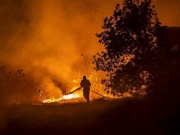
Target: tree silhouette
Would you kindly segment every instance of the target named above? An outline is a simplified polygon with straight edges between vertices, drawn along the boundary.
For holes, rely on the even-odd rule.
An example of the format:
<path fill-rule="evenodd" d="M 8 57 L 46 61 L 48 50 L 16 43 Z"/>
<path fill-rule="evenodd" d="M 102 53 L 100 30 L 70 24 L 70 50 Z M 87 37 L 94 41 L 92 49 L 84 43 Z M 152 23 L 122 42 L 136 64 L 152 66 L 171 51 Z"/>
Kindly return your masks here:
<path fill-rule="evenodd" d="M 158 65 L 157 66 L 158 56 L 158 43 L 157 39 L 158 33 L 158 28 L 160 28 L 161 24 L 158 19 L 157 14 L 155 10 L 153 5 L 151 5 L 151 0 L 139 0 L 141 1 L 133 0 L 124 0 L 122 7 L 118 3 L 116 6 L 113 15 L 104 19 L 103 30 L 100 34 L 95 34 L 99 38 L 99 42 L 104 45 L 105 49 L 106 50 L 93 56 L 96 70 L 99 71 L 99 70 L 107 72 L 108 79 L 103 79 L 102 82 L 106 87 L 106 91 L 109 92 L 110 89 L 112 94 L 116 94 L 117 92 L 124 93 L 128 91 L 141 92 L 146 87 L 146 91 L 149 92 L 153 86 L 153 82 L 157 75 L 157 71 Z"/>

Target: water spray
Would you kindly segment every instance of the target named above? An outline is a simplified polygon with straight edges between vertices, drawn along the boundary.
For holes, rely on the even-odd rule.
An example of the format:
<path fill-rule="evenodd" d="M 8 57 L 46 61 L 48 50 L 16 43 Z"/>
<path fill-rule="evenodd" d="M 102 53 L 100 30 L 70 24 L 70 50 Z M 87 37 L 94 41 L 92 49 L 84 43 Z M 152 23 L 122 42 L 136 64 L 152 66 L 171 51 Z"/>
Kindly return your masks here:
<path fill-rule="evenodd" d="M 104 98 L 109 99 L 111 99 L 107 97 L 102 95 L 97 92 L 93 91 L 95 90 L 89 90 L 96 94 Z M 81 89 L 83 87 L 80 87 L 76 89 L 71 92 L 64 94 L 67 95 L 71 94 Z"/>

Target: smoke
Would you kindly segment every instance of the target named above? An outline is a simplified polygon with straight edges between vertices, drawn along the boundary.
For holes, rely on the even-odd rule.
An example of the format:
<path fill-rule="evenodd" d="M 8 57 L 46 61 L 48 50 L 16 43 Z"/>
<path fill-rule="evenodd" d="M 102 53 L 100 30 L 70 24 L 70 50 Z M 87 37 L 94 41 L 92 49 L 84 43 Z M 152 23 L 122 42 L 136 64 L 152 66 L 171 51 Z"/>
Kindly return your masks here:
<path fill-rule="evenodd" d="M 92 79 L 92 75 L 101 78 L 101 75 L 99 76 L 94 72 L 92 63 L 92 55 L 103 50 L 103 46 L 98 44 L 98 40 L 94 35 L 102 31 L 101 27 L 103 23 L 103 19 L 107 16 L 110 16 L 113 12 L 115 5 L 122 2 L 122 0 L 114 0 L 110 2 L 107 0 L 101 0 L 97 1 L 93 0 L 84 1 L 72 0 L 28 0 L 8 0 L 4 1 L 0 1 L 0 19 L 1 17 L 0 26 L 0 67 L 5 66 L 6 78 L 1 71 L 1 80 L 0 84 L 2 93 L 10 98 L 4 98 L 10 101 L 16 101 L 21 99 L 23 102 L 27 99 L 31 100 L 38 99 L 39 94 L 38 91 L 41 90 L 44 95 L 53 96 L 60 96 L 65 91 L 69 90 L 74 86 L 78 86 L 82 76 L 84 75 Z M 175 19 L 179 12 L 172 7 L 175 5 L 169 5 L 168 9 L 172 11 L 167 14 L 167 18 L 163 15 L 165 11 L 166 7 L 157 8 L 157 11 L 160 16 L 160 21 L 167 23 L 167 25 L 179 25 L 179 20 L 167 19 L 169 17 L 172 17 L 171 12 Z M 18 69 L 23 69 L 25 76 L 20 80 L 17 76 Z M 161 3 L 154 2 L 156 7 Z M 75 84 L 72 82 L 76 79 Z"/>
<path fill-rule="evenodd" d="M 172 26 L 180 26 L 180 21 L 179 17 L 180 11 L 179 7 L 180 5 L 180 1 L 178 0 L 154 0 L 153 3 L 156 7 L 155 8 L 158 14 L 158 16 L 163 25 Z"/>
<path fill-rule="evenodd" d="M 0 51 L 1 55 L 0 58 L 1 66 L 6 66 L 5 71 L 5 77 L 3 72 L 1 78 L 2 94 L 9 97 L 6 102 L 19 102 L 23 100 L 22 97 L 27 98 L 27 97 L 36 98 L 38 97 L 38 90 L 41 89 L 44 95 L 53 96 L 60 96 L 62 91 L 70 90 L 73 79 L 85 75 L 90 75 L 90 73 L 86 74 L 86 71 L 81 72 L 81 66 L 83 66 L 82 60 L 87 55 L 90 57 L 102 48 L 97 46 L 97 40 L 95 40 L 96 27 L 92 23 L 93 19 L 90 12 L 94 13 L 97 11 L 92 9 L 94 4 L 93 2 L 79 3 L 81 2 L 61 1 L 57 0 L 53 1 L 47 0 L 43 1 L 27 0 L 10 0 L 0 2 L 1 8 L 0 15 L 2 19 L 0 23 L 1 34 L 0 37 Z M 28 81 L 19 80 L 22 82 L 19 82 L 18 78 L 15 74 L 18 69 L 22 69 L 26 73 L 24 78 Z M 75 77 L 73 68 L 78 67 L 79 76 Z M 8 72 L 13 72 L 13 75 L 9 75 Z M 90 60 L 88 65 L 92 67 Z M 91 4 L 91 7 L 86 6 Z M 92 11 L 89 11 L 90 7 Z"/>

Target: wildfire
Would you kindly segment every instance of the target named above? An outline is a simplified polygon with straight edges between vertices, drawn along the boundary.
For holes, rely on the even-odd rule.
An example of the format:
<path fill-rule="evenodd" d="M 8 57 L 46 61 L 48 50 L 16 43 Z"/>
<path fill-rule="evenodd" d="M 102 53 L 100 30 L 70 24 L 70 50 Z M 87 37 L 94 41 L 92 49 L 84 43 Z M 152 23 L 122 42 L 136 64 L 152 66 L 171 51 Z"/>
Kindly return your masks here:
<path fill-rule="evenodd" d="M 121 94 L 122 93 L 117 93 L 117 96 L 115 96 L 109 93 L 110 94 L 108 94 L 104 92 L 102 84 L 100 82 L 100 77 L 96 77 L 96 75 L 90 74 L 88 78 L 92 84 L 91 86 L 90 95 L 91 100 L 98 99 L 98 98 L 113 99 L 123 98 L 127 97 L 131 97 L 133 96 L 132 93 L 136 93 L 138 92 L 142 95 L 143 95 L 142 91 L 132 91 Z M 69 102 L 80 102 L 86 100 L 83 98 L 82 91 L 83 90 L 79 90 L 83 87 L 79 87 L 79 83 L 81 80 L 81 76 L 79 76 L 78 79 L 74 79 L 73 78 L 71 86 L 75 85 L 74 86 L 71 90 L 67 91 L 68 92 L 67 95 L 63 95 L 60 97 L 55 98 L 53 97 L 44 99 L 43 101 L 41 100 L 44 103 L 57 103 L 64 102 L 62 103 Z M 146 95 L 145 93 L 144 95 Z"/>

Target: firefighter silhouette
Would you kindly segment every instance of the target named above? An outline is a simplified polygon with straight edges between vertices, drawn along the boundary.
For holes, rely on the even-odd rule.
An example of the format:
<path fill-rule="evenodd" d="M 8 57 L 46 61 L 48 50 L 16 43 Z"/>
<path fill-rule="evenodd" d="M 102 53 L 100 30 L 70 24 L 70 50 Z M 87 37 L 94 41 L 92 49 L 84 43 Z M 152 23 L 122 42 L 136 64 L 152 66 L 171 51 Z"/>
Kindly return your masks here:
<path fill-rule="evenodd" d="M 86 79 L 86 76 L 83 76 L 83 79 L 80 84 L 81 86 L 82 88 L 83 86 L 83 94 L 84 98 L 88 101 L 86 102 L 90 102 L 89 98 L 90 88 L 91 84 L 89 80 Z"/>

